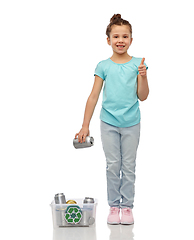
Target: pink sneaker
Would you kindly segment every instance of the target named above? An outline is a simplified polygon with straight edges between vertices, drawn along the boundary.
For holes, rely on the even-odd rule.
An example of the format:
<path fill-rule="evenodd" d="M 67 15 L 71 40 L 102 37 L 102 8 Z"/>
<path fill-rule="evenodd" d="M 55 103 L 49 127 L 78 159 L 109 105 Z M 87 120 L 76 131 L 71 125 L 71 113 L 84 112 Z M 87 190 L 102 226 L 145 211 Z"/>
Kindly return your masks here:
<path fill-rule="evenodd" d="M 132 209 L 128 208 L 125 208 L 120 211 L 122 211 L 121 224 L 127 225 L 135 223 L 134 222 L 134 217 L 133 219 Z"/>
<path fill-rule="evenodd" d="M 112 207 L 111 206 L 110 211 L 107 221 L 108 224 L 120 224 L 120 219 L 119 212 L 120 214 L 120 209 L 116 207 Z"/>

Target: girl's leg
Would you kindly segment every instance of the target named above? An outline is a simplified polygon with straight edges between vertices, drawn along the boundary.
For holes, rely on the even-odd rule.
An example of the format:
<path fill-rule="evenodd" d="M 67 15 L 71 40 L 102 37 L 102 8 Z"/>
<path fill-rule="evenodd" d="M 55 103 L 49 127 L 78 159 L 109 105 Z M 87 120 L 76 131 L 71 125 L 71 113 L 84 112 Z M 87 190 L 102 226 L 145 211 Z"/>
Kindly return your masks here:
<path fill-rule="evenodd" d="M 122 158 L 121 162 L 121 175 L 122 173 L 121 180 L 121 185 L 120 192 L 122 200 L 121 204 L 121 208 L 133 208 L 134 196 L 135 173 L 136 161 L 136 154 L 139 142 L 140 132 L 140 124 L 127 128 L 120 128 L 121 136 L 121 154 Z"/>
<path fill-rule="evenodd" d="M 101 136 L 103 148 L 105 154 L 107 165 L 106 171 L 107 175 L 107 191 L 108 203 L 110 207 L 115 207 L 119 208 L 120 206 L 120 201 L 121 197 L 120 190 L 121 178 L 120 180 L 121 159 L 120 144 L 121 136 L 120 138 L 119 128 L 113 126 L 108 124 L 101 121 Z"/>

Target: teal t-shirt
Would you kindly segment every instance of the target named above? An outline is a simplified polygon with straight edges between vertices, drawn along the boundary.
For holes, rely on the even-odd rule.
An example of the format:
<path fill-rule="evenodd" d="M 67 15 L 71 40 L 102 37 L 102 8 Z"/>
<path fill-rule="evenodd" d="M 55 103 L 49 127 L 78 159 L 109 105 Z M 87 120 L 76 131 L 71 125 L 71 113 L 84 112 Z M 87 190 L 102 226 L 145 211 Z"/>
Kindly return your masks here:
<path fill-rule="evenodd" d="M 129 127 L 138 124 L 140 121 L 140 116 L 139 103 L 137 95 L 137 75 L 139 74 L 138 70 L 138 66 L 140 65 L 142 58 L 137 58 L 133 57 L 130 61 L 122 64 L 118 64 L 114 62 L 109 58 L 109 59 L 99 62 L 95 70 L 95 74 L 104 80 L 103 96 L 102 107 L 100 115 L 100 119 L 105 122 L 114 126 L 119 127 Z M 147 69 L 149 67 L 144 63 Z"/>

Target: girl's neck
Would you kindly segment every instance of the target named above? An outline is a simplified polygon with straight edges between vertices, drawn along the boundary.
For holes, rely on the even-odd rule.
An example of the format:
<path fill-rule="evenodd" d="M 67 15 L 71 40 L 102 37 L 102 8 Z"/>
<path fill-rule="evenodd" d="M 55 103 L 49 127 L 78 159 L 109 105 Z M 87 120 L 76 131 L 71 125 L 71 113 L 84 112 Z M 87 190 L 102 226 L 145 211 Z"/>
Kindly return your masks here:
<path fill-rule="evenodd" d="M 129 62 L 132 58 L 129 54 L 128 56 L 128 53 L 124 54 L 121 54 L 113 53 L 112 57 L 110 58 L 113 62 L 122 64 L 123 63 Z"/>

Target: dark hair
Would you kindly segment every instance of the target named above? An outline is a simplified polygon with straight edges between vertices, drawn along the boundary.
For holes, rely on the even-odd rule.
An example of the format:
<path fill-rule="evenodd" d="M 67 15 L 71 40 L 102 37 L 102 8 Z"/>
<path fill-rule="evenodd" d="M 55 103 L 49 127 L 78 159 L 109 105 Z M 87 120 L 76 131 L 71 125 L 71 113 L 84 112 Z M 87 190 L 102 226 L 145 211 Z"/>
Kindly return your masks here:
<path fill-rule="evenodd" d="M 124 25 L 128 25 L 130 30 L 131 36 L 132 34 L 132 27 L 130 23 L 126 20 L 122 19 L 120 14 L 114 14 L 110 20 L 110 22 L 108 26 L 107 27 L 106 31 L 106 35 L 110 38 L 111 27 L 114 25 L 118 25 L 120 26 Z"/>

